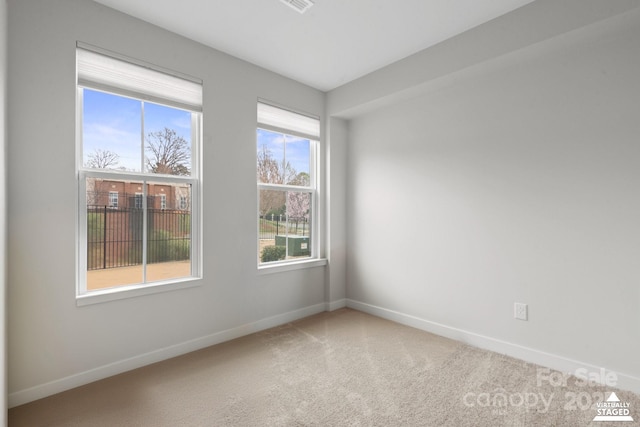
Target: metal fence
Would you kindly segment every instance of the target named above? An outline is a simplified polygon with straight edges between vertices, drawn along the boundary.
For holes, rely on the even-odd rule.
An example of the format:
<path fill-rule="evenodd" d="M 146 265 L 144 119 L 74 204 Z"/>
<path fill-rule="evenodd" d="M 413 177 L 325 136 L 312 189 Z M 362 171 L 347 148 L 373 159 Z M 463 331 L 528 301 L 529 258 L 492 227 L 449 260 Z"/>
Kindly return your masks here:
<path fill-rule="evenodd" d="M 87 212 L 87 269 L 91 270 L 138 265 L 142 264 L 143 248 L 143 209 L 131 208 L 114 208 L 106 206 L 89 206 Z M 180 210 L 147 209 L 147 263 L 153 263 L 185 260 L 190 259 L 191 229 L 191 213 Z"/>
<path fill-rule="evenodd" d="M 268 215 L 259 217 L 259 239 L 275 239 L 275 235 L 287 235 L 310 236 L 310 225 L 307 218 L 298 218 L 290 217 L 288 218 L 284 215 Z"/>

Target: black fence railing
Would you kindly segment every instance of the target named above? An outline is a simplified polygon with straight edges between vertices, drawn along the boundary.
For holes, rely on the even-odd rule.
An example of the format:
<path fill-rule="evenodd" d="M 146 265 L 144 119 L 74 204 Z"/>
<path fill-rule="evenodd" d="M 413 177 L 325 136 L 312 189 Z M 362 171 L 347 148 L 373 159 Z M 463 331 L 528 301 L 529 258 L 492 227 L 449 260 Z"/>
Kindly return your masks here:
<path fill-rule="evenodd" d="M 310 236 L 310 225 L 307 218 L 301 218 L 287 217 L 283 215 L 268 215 L 259 217 L 259 239 L 275 239 L 275 236 L 280 235 L 287 235 Z"/>
<path fill-rule="evenodd" d="M 91 270 L 130 266 L 142 264 L 143 250 L 143 209 L 129 208 L 114 208 L 107 206 L 89 206 L 87 210 L 87 269 Z M 190 259 L 191 233 L 191 216 L 189 212 L 178 210 L 147 209 L 147 263 L 153 263 L 186 260 Z"/>

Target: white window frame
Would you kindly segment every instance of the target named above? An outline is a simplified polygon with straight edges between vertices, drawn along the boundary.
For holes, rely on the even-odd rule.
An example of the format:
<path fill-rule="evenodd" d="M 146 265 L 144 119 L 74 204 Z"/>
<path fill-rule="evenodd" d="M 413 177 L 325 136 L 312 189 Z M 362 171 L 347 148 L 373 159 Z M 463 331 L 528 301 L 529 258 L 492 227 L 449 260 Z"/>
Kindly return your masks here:
<path fill-rule="evenodd" d="M 77 267 L 76 303 L 80 306 L 197 286 L 202 277 L 201 176 L 202 114 L 202 82 L 189 76 L 167 70 L 98 48 L 78 42 L 78 69 L 83 69 L 80 62 L 104 59 L 106 63 L 117 61 L 125 65 L 121 74 L 107 66 L 103 70 L 104 80 L 99 73 L 92 77 L 91 72 L 78 72 L 76 114 L 76 168 L 78 187 Z M 143 280 L 140 284 L 116 286 L 101 290 L 87 291 L 87 178 L 140 182 L 144 190 L 142 208 L 144 212 L 143 239 L 143 265 L 146 265 L 146 215 L 147 207 L 145 201 L 148 183 L 191 186 L 191 267 L 190 276 L 147 283 L 145 267 L 143 270 Z M 82 117 L 84 89 L 97 90 L 146 102 L 151 102 L 191 112 L 191 176 L 163 175 L 146 172 L 130 172 L 88 168 L 83 164 Z M 167 79 L 173 86 L 170 91 L 162 91 L 163 79 Z M 193 87 L 200 87 L 199 94 Z M 175 96 L 164 97 L 168 93 Z M 184 80 L 184 87 L 179 87 Z"/>
<path fill-rule="evenodd" d="M 326 265 L 326 260 L 320 258 L 320 209 L 320 121 L 319 117 L 285 108 L 272 102 L 258 99 L 258 114 L 256 133 L 260 129 L 291 136 L 307 139 L 310 143 L 310 158 L 309 185 L 305 186 L 281 184 L 273 184 L 257 182 L 256 218 L 259 218 L 260 200 L 260 190 L 270 190 L 309 193 L 311 197 L 310 205 L 311 240 L 309 257 L 261 263 L 259 256 L 260 252 L 259 223 L 257 227 L 257 267 L 260 273 L 277 272 Z"/>
<path fill-rule="evenodd" d="M 144 197 L 143 193 L 137 192 L 136 192 L 134 196 L 134 208 L 137 209 L 142 209 L 144 204 Z"/>
<path fill-rule="evenodd" d="M 161 210 L 165 210 L 167 207 L 167 202 L 166 194 L 162 193 L 160 195 L 159 193 L 160 199 L 160 208 Z"/>
<path fill-rule="evenodd" d="M 119 192 L 117 191 L 109 191 L 109 201 L 108 207 L 112 209 L 117 209 L 119 206 Z"/>

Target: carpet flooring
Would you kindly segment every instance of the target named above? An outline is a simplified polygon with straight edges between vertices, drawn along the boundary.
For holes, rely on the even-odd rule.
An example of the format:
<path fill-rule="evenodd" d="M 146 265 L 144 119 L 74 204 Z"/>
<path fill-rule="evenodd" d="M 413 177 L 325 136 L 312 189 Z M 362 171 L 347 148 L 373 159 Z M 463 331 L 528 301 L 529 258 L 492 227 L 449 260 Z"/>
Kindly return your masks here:
<path fill-rule="evenodd" d="M 572 426 L 640 425 L 640 396 L 613 388 L 584 383 L 578 379 L 498 354 L 479 349 L 350 309 L 324 313 L 119 375 L 11 409 L 9 415 L 9 426 L 156 426 L 549 426 Z M 636 422 L 594 422 L 598 402 L 611 400 L 613 391 L 622 404 L 628 404 L 629 414 Z"/>

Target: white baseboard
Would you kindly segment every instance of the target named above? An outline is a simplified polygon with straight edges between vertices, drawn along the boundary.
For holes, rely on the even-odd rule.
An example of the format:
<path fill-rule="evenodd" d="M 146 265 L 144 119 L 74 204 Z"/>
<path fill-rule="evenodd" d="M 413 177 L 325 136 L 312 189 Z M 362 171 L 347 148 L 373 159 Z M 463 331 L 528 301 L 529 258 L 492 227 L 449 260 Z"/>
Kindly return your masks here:
<path fill-rule="evenodd" d="M 217 344 L 287 323 L 322 312 L 327 310 L 327 304 L 321 303 L 282 314 L 277 315 L 202 337 L 119 361 L 26 389 L 10 393 L 8 397 L 8 404 L 10 408 L 36 400 L 118 374 L 208 347 Z"/>
<path fill-rule="evenodd" d="M 604 368 L 514 344 L 433 322 L 395 311 L 349 299 L 342 299 L 332 302 L 322 303 L 277 315 L 233 328 L 109 364 L 9 394 L 8 403 L 10 408 L 134 369 L 194 351 L 323 312 L 336 310 L 345 306 L 406 325 L 488 350 L 503 354 L 563 372 L 573 373 L 580 369 L 585 369 L 589 372 L 599 372 Z M 618 373 L 616 387 L 640 394 L 640 378 Z"/>
<path fill-rule="evenodd" d="M 326 304 L 326 311 L 334 311 L 338 309 L 343 308 L 347 306 L 347 299 L 341 299 L 336 301 L 328 302 Z"/>
<path fill-rule="evenodd" d="M 430 321 L 410 315 L 350 299 L 347 299 L 347 307 L 389 320 L 471 345 L 476 347 L 503 354 L 531 363 L 566 373 L 574 374 L 580 370 L 590 377 L 603 372 L 614 372 L 606 367 L 601 367 L 515 344 Z M 616 372 L 617 380 L 615 387 L 640 394 L 640 378 Z"/>

